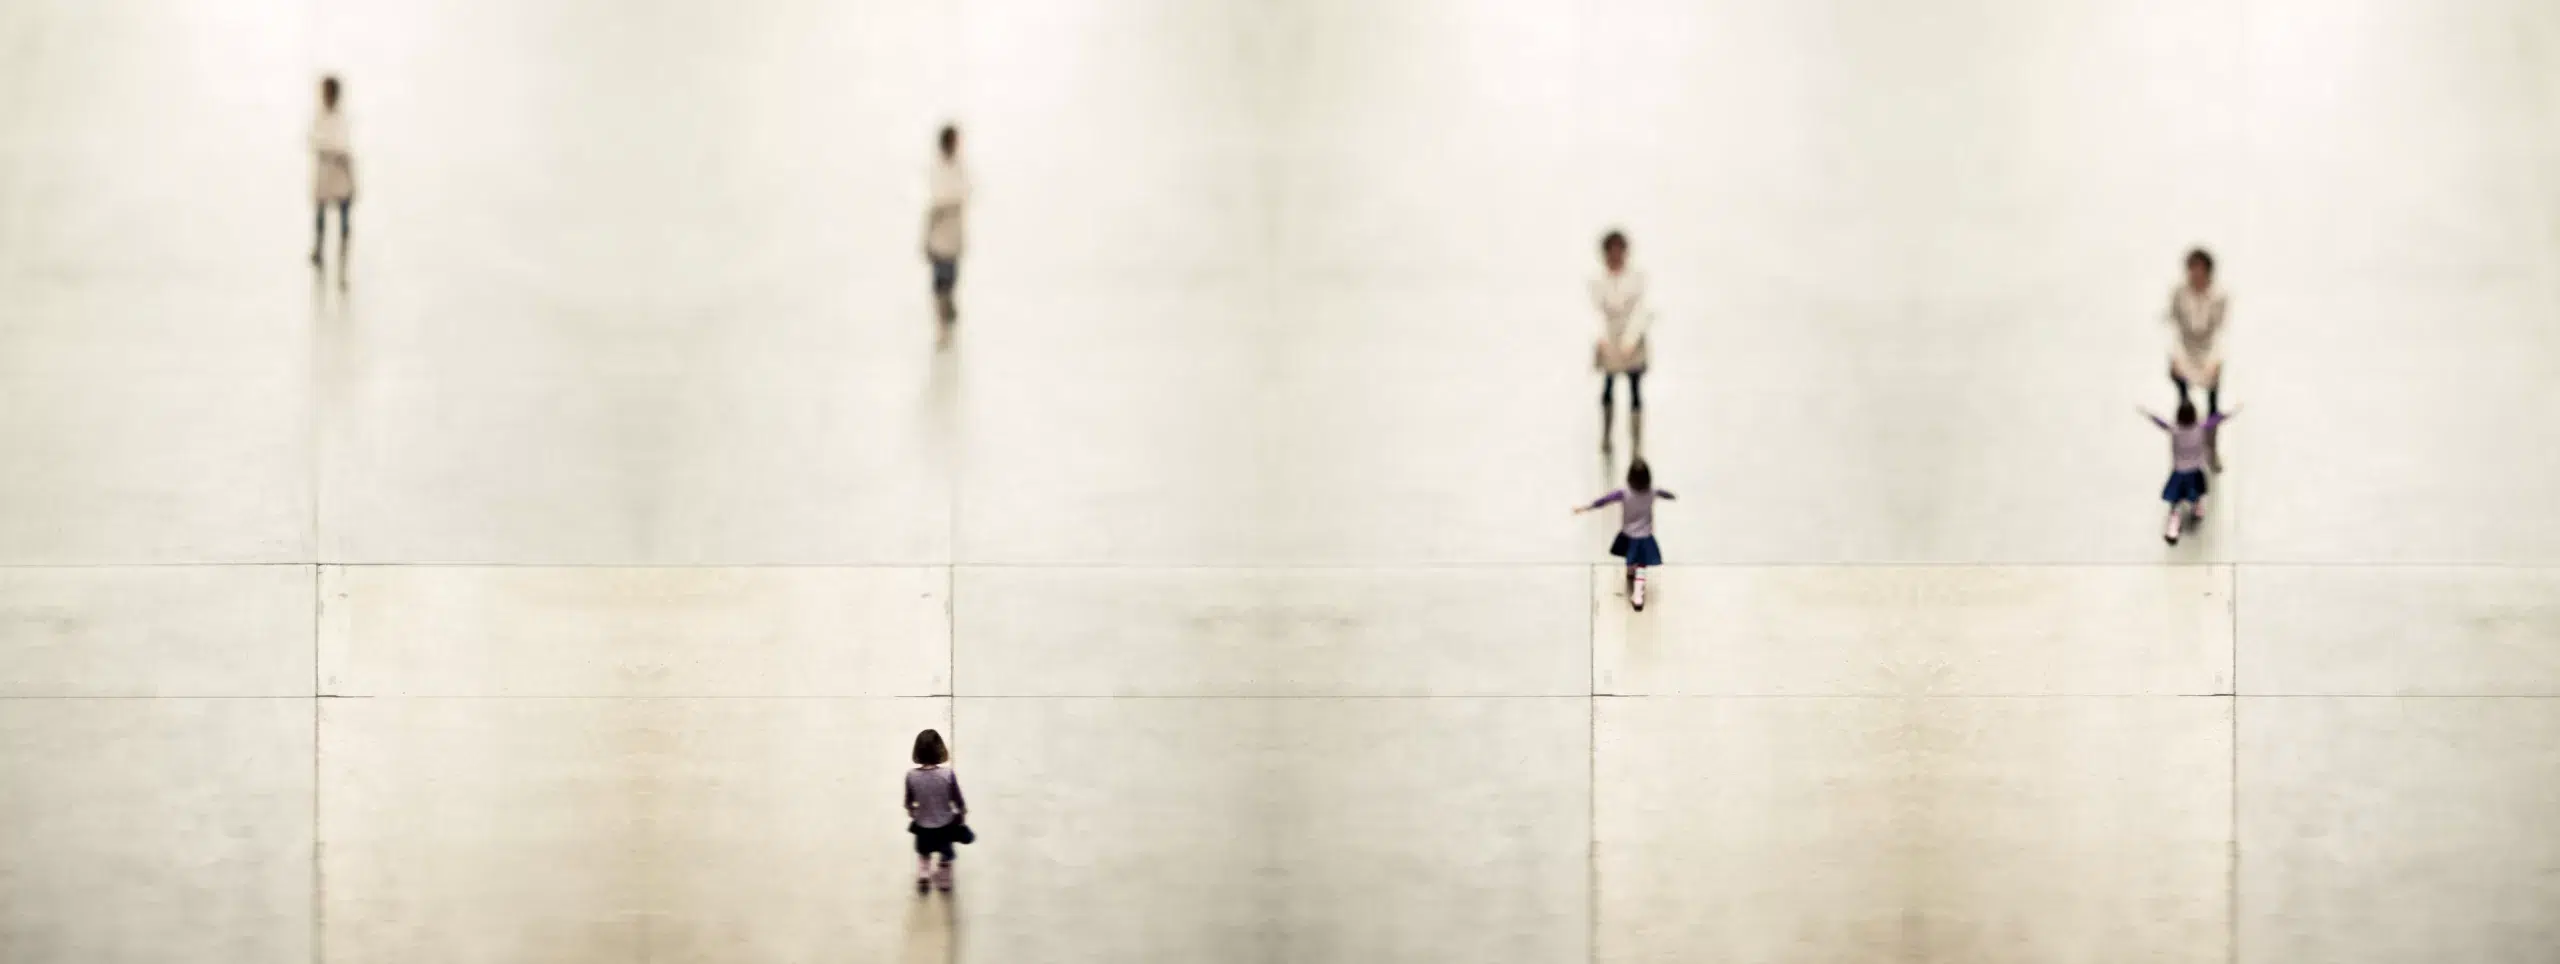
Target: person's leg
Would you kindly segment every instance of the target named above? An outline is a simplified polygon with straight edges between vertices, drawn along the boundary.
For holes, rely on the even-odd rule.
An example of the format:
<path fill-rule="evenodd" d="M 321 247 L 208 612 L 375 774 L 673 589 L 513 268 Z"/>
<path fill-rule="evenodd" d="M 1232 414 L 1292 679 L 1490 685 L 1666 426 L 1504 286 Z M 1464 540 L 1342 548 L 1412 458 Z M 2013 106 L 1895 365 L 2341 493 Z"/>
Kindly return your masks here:
<path fill-rule="evenodd" d="M 947 891 L 954 885 L 954 862 L 956 858 L 956 847 L 945 832 L 939 836 L 941 862 L 935 877 L 935 883 L 941 889 Z"/>
<path fill-rule="evenodd" d="M 2215 424 L 2206 428 L 2205 437 L 2209 468 L 2216 473 L 2222 471 L 2222 461 L 2219 454 L 2218 443 L 2219 425 Z M 2208 401 L 2208 415 L 2219 415 L 2219 373 L 2218 368 L 2213 374 L 2213 381 L 2206 386 Z"/>
<path fill-rule="evenodd" d="M 315 234 L 310 259 L 314 266 L 318 267 L 322 261 L 322 250 L 325 239 L 327 218 L 327 202 L 315 202 Z"/>
<path fill-rule="evenodd" d="M 1644 373 L 1641 369 L 1627 373 L 1630 399 L 1630 427 L 1631 447 L 1640 456 L 1643 434 L 1643 403 L 1641 391 L 1641 383 Z"/>
<path fill-rule="evenodd" d="M 2179 371 L 2174 361 L 2170 369 L 2170 379 L 2177 390 L 2180 403 L 2188 403 L 2190 395 L 2190 383 Z"/>
<path fill-rule="evenodd" d="M 351 213 L 352 199 L 338 201 L 340 232 L 339 276 L 344 281 L 348 268 L 352 224 Z"/>
<path fill-rule="evenodd" d="M 953 299 L 953 293 L 956 286 L 957 266 L 955 260 L 937 257 L 931 260 L 932 274 L 932 287 L 939 317 L 946 323 L 956 319 L 956 306 Z"/>
<path fill-rule="evenodd" d="M 1610 449 L 1612 442 L 1614 411 L 1614 384 L 1618 376 L 1603 369 L 1603 385 L 1600 399 L 1602 430 L 1601 446 L 1603 450 Z"/>
<path fill-rule="evenodd" d="M 1643 566 L 1632 566 L 1630 570 L 1630 587 L 1629 596 L 1633 609 L 1642 610 L 1645 604 L 1645 590 L 1646 586 Z"/>

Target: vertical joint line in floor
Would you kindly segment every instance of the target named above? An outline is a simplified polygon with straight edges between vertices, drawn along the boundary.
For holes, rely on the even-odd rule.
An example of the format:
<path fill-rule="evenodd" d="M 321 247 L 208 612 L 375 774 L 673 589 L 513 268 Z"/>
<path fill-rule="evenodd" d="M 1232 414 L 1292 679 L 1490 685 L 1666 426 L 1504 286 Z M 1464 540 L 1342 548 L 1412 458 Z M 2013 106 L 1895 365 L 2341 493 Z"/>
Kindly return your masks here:
<path fill-rule="evenodd" d="M 2226 948 L 2228 961 L 2235 964 L 2239 962 L 2241 828 L 2240 823 L 2240 691 L 2238 673 L 2239 650 L 2242 644 L 2240 613 L 2241 566 L 2235 562 L 2231 569 L 2230 638 L 2229 771 L 2228 847 L 2226 864 L 2227 916 Z"/>

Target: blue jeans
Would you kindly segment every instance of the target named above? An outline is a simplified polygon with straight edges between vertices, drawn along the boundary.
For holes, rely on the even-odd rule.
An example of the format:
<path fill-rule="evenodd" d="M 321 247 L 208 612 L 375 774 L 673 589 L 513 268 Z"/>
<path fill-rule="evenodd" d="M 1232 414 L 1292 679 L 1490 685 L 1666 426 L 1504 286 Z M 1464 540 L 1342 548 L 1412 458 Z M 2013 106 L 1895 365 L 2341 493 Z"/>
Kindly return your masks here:
<path fill-rule="evenodd" d="M 955 288 L 958 274 L 958 261 L 954 258 L 943 258 L 935 257 L 929 259 L 931 264 L 933 292 L 938 296 L 949 296 Z"/>

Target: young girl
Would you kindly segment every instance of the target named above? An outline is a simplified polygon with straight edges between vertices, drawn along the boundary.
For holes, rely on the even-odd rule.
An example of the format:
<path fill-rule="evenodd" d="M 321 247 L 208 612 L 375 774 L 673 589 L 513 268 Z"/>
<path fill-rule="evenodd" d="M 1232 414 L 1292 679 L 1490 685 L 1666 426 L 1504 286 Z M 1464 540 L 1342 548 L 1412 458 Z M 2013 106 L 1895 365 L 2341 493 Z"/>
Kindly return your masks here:
<path fill-rule="evenodd" d="M 918 855 L 917 886 L 919 893 L 935 886 L 948 892 L 953 886 L 953 862 L 956 858 L 955 844 L 969 842 L 975 838 L 965 825 L 966 805 L 955 774 L 946 765 L 949 754 L 938 732 L 928 728 L 917 735 L 911 756 L 917 767 L 905 776 L 905 807 L 911 818 L 909 832 L 915 836 L 915 849 Z M 932 861 L 935 853 L 943 858 L 938 873 Z"/>
<path fill-rule="evenodd" d="M 1600 242 L 1604 271 L 1590 282 L 1590 294 L 1602 317 L 1602 328 L 1594 348 L 1594 367 L 1603 375 L 1601 450 L 1608 451 L 1611 445 L 1614 382 L 1623 375 L 1629 387 L 1631 448 L 1641 453 L 1642 413 L 1641 381 L 1650 362 L 1646 337 L 1653 315 L 1645 299 L 1645 275 L 1628 267 L 1628 242 L 1623 233 L 1612 230 Z"/>
<path fill-rule="evenodd" d="M 1614 502 L 1621 505 L 1621 529 L 1610 548 L 1610 553 L 1625 560 L 1627 567 L 1627 591 L 1633 610 L 1642 611 L 1645 603 L 1644 567 L 1661 565 L 1661 555 L 1652 531 L 1653 502 L 1657 499 L 1676 499 L 1670 491 L 1653 489 L 1649 467 L 1643 459 L 1637 458 L 1630 463 L 1625 488 L 1613 491 L 1587 505 L 1575 508 L 1576 514 L 1595 510 Z"/>
<path fill-rule="evenodd" d="M 2207 251 L 2198 248 L 2189 253 L 2185 262 L 2186 282 L 2173 290 L 2168 317 L 2177 334 L 2170 358 L 2170 378 L 2178 390 L 2182 406 L 2189 403 L 2190 385 L 2202 385 L 2207 395 L 2207 418 L 2219 414 L 2219 380 L 2223 364 L 2218 352 L 2218 339 L 2226 324 L 2228 301 L 2226 293 L 2214 284 L 2215 261 Z M 2208 429 L 2205 439 L 2205 463 L 2215 472 L 2222 470 L 2215 435 Z"/>
<path fill-rule="evenodd" d="M 338 208 L 341 240 L 339 263 L 341 278 L 345 276 L 352 199 L 354 192 L 350 138 L 346 116 L 340 108 L 341 86 L 336 76 L 323 77 L 320 88 L 321 106 L 308 138 L 314 157 L 315 241 L 309 260 L 316 269 L 322 265 L 322 251 L 329 207 L 334 204 Z"/>
<path fill-rule="evenodd" d="M 938 156 L 929 174 L 929 196 L 924 247 L 932 271 L 932 288 L 940 320 L 948 337 L 948 327 L 957 320 L 955 293 L 959 260 L 964 246 L 963 211 L 970 193 L 969 179 L 958 158 L 959 133 L 954 126 L 944 126 L 938 134 Z"/>
<path fill-rule="evenodd" d="M 2171 507 L 2163 535 L 2168 544 L 2175 545 L 2186 527 L 2202 520 L 2209 487 L 2206 472 L 2210 436 L 2218 425 L 2236 413 L 2214 413 L 2199 423 L 2196 411 L 2190 402 L 2182 400 L 2176 412 L 2174 425 L 2147 411 L 2142 411 L 2143 416 L 2169 434 L 2172 446 L 2172 470 L 2161 497 Z"/>

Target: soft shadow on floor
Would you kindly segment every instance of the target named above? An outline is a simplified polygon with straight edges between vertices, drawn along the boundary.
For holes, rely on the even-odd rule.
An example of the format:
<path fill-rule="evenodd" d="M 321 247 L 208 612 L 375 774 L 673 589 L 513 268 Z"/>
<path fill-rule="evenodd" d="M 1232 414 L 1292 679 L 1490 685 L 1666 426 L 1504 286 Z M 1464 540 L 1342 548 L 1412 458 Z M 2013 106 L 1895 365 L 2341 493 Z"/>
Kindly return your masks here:
<path fill-rule="evenodd" d="M 911 905 L 906 919 L 900 961 L 904 964 L 943 964 L 957 960 L 955 895 L 947 892 L 928 895 L 918 895 Z"/>

